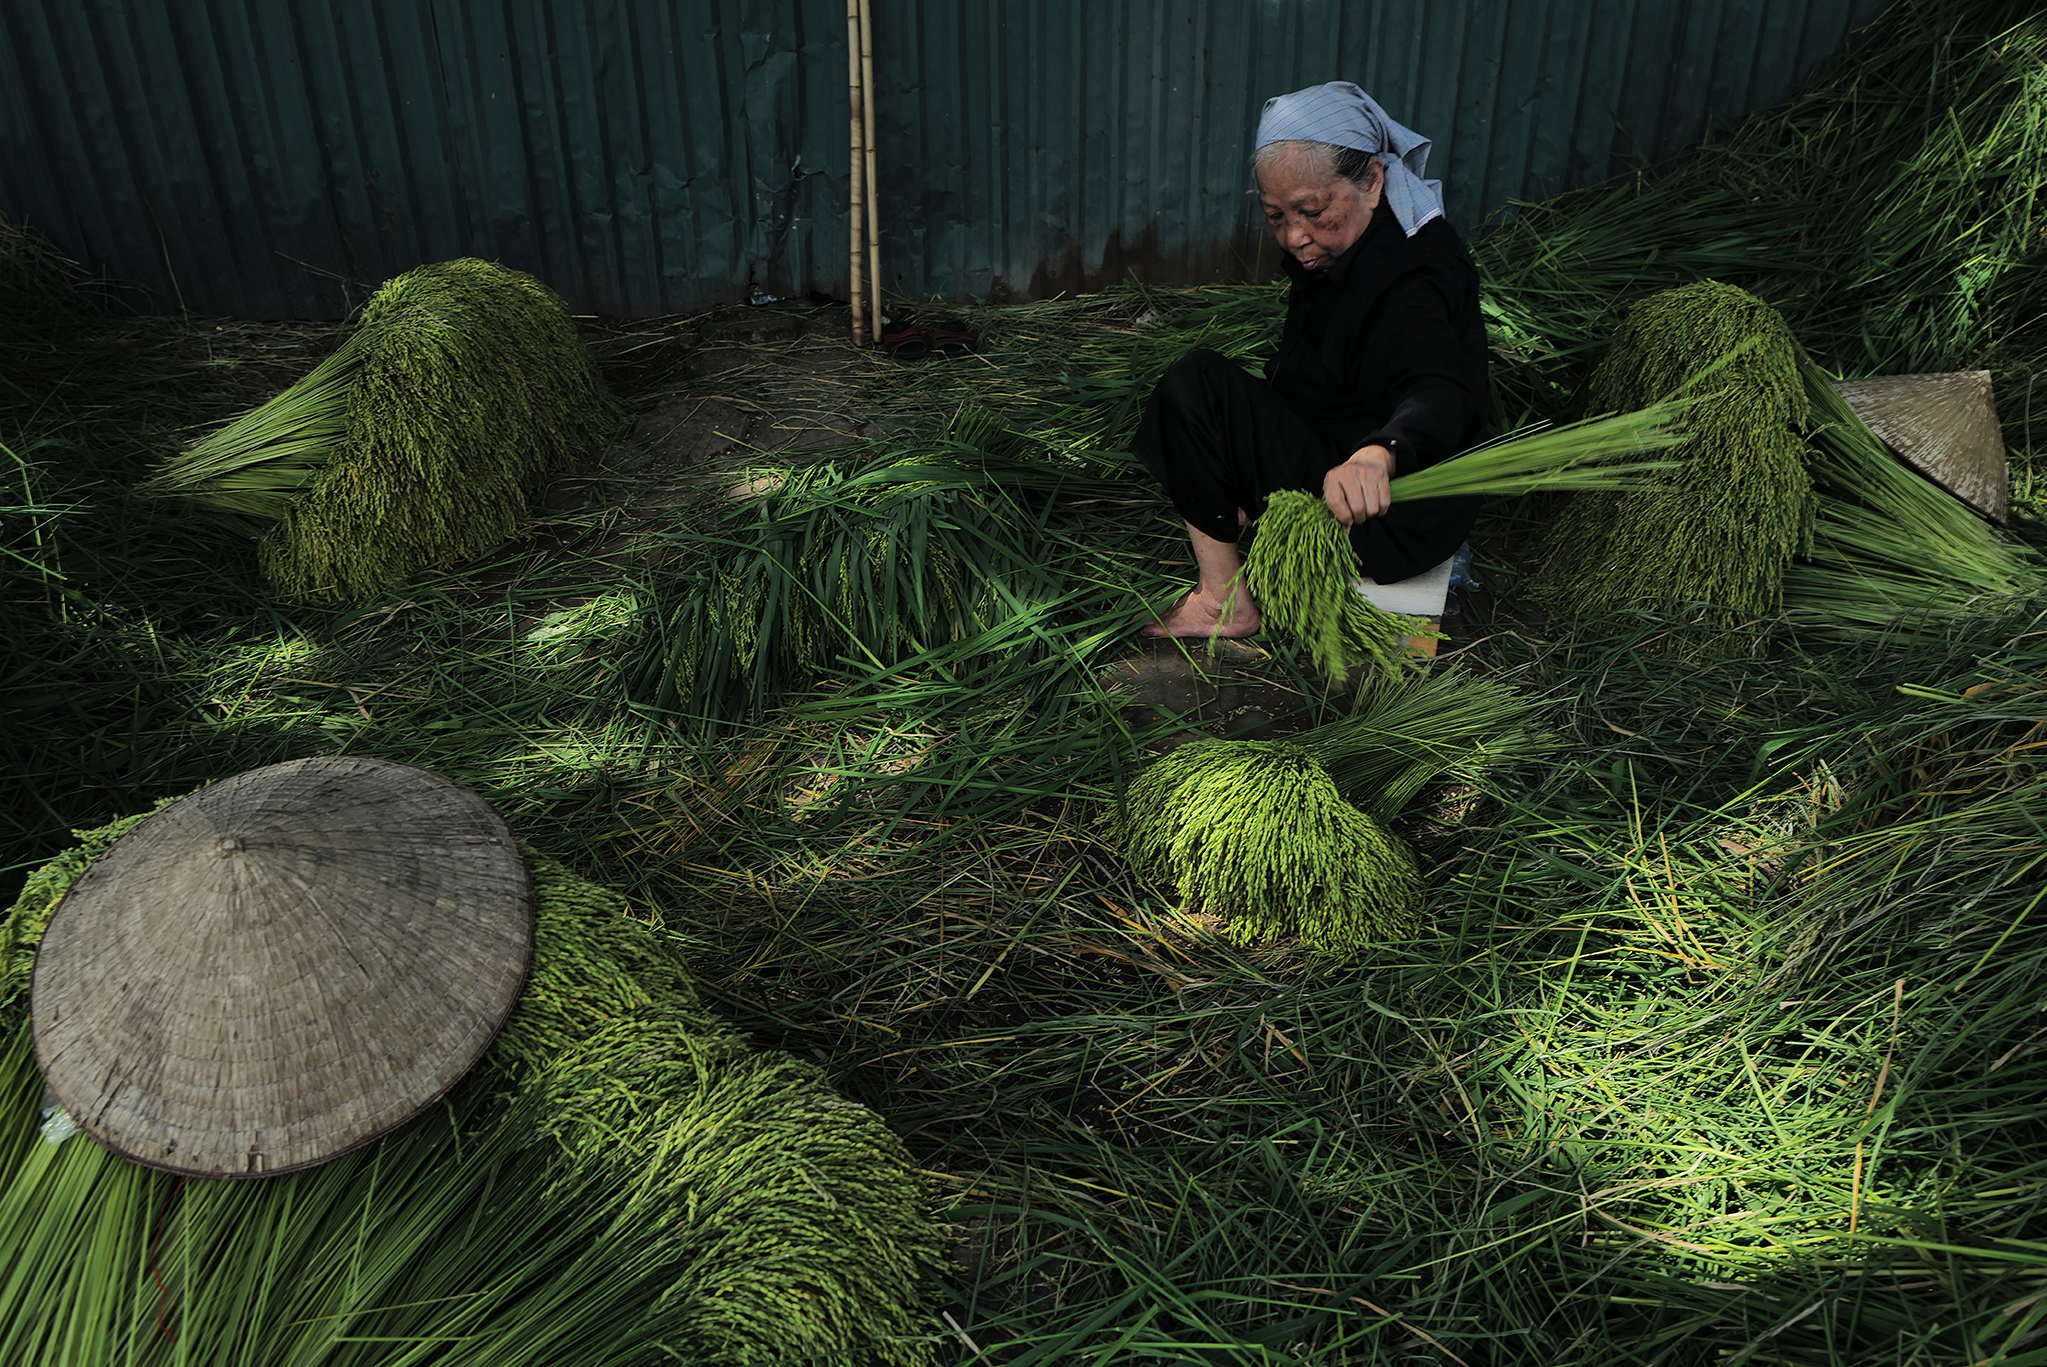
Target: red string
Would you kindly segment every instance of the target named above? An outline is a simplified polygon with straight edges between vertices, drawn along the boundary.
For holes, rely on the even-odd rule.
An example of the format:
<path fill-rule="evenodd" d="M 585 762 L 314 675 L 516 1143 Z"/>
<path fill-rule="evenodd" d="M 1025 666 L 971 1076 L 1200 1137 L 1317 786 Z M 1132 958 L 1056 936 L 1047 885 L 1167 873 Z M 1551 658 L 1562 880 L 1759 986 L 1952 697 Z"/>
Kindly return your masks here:
<path fill-rule="evenodd" d="M 158 1209 L 153 1224 L 155 1229 L 150 1248 L 150 1270 L 159 1290 L 159 1301 L 157 1309 L 157 1326 L 160 1336 L 175 1345 L 177 1339 L 168 1330 L 166 1324 L 166 1309 L 168 1293 L 157 1258 L 164 1231 L 164 1216 L 171 1202 L 181 1193 L 189 1178 L 182 1178 Z"/>

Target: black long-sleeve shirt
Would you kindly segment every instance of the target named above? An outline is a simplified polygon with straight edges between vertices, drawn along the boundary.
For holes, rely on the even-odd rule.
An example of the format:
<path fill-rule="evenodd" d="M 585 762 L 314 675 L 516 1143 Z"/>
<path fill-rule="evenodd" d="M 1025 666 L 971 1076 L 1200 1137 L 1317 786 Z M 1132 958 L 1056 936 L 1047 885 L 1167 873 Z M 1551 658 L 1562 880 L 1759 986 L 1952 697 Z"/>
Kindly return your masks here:
<path fill-rule="evenodd" d="M 1340 441 L 1336 463 L 1367 444 L 1386 444 L 1396 455 L 1396 475 L 1424 468 L 1472 446 L 1482 435 L 1489 408 L 1486 335 L 1480 313 L 1478 273 L 1457 233 L 1439 217 L 1408 238 L 1391 211 L 1382 204 L 1367 229 L 1349 250 L 1319 270 L 1305 270 L 1289 255 L 1282 263 L 1292 282 L 1282 340 L 1265 373 L 1276 395 Z"/>

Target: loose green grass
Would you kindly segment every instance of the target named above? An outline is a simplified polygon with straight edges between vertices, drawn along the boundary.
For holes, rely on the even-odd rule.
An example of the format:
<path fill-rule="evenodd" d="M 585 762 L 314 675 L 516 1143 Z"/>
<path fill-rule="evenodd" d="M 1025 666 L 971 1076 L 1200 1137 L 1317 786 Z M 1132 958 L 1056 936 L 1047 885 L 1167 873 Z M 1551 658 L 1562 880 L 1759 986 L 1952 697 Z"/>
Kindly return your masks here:
<path fill-rule="evenodd" d="M 1076 503 L 1121 499 L 1128 471 L 1062 467 L 980 410 L 969 410 L 944 437 L 839 447 L 803 468 L 771 472 L 728 491 L 705 490 L 706 528 L 676 535 L 677 558 L 691 568 L 668 581 L 628 684 L 636 702 L 709 731 L 757 716 L 797 683 L 843 667 L 888 668 L 970 637 L 1017 660 L 1043 656 L 1048 634 L 1018 632 L 1018 623 L 1049 605 L 1096 614 L 1119 605 L 1133 615 L 1143 606 L 1074 532 Z"/>

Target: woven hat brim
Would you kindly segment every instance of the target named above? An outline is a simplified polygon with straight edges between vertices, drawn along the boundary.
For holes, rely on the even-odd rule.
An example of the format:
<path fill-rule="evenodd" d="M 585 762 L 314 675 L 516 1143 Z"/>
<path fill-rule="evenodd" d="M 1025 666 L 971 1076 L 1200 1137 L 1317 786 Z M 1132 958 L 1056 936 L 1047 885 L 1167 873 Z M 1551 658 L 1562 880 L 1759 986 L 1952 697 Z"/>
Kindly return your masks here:
<path fill-rule="evenodd" d="M 512 831 L 482 797 L 431 771 L 380 759 L 329 757 L 266 767 L 219 782 L 168 806 L 109 848 L 58 904 L 37 954 L 31 1000 L 36 1049 L 51 1091 L 83 1130 L 108 1149 L 148 1166 L 193 1177 L 252 1177 L 301 1170 L 377 1139 L 435 1103 L 482 1057 L 517 1000 L 532 962 L 533 885 Z"/>

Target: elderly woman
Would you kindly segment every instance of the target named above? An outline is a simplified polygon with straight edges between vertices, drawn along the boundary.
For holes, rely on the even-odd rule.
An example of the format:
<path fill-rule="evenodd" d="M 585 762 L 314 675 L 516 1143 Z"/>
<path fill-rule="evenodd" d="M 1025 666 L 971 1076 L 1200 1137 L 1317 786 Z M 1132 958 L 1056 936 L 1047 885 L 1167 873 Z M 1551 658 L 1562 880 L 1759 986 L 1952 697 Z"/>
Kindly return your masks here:
<path fill-rule="evenodd" d="M 1383 584 L 1411 577 L 1453 555 L 1476 518 L 1479 499 L 1390 501 L 1389 480 L 1457 454 L 1479 438 L 1490 405 L 1476 268 L 1443 214 L 1440 183 L 1420 179 L 1430 143 L 1394 122 L 1357 85 L 1335 81 L 1268 100 L 1258 128 L 1254 166 L 1260 201 L 1291 281 L 1283 336 L 1262 380 L 1214 351 L 1195 350 L 1168 370 L 1153 394 L 1133 447 L 1185 520 L 1199 570 L 1198 584 L 1145 630 L 1147 635 L 1247 637 L 1258 629 L 1258 610 L 1237 578 L 1239 529 L 1280 488 L 1320 493 L 1349 532 L 1361 573 Z"/>

